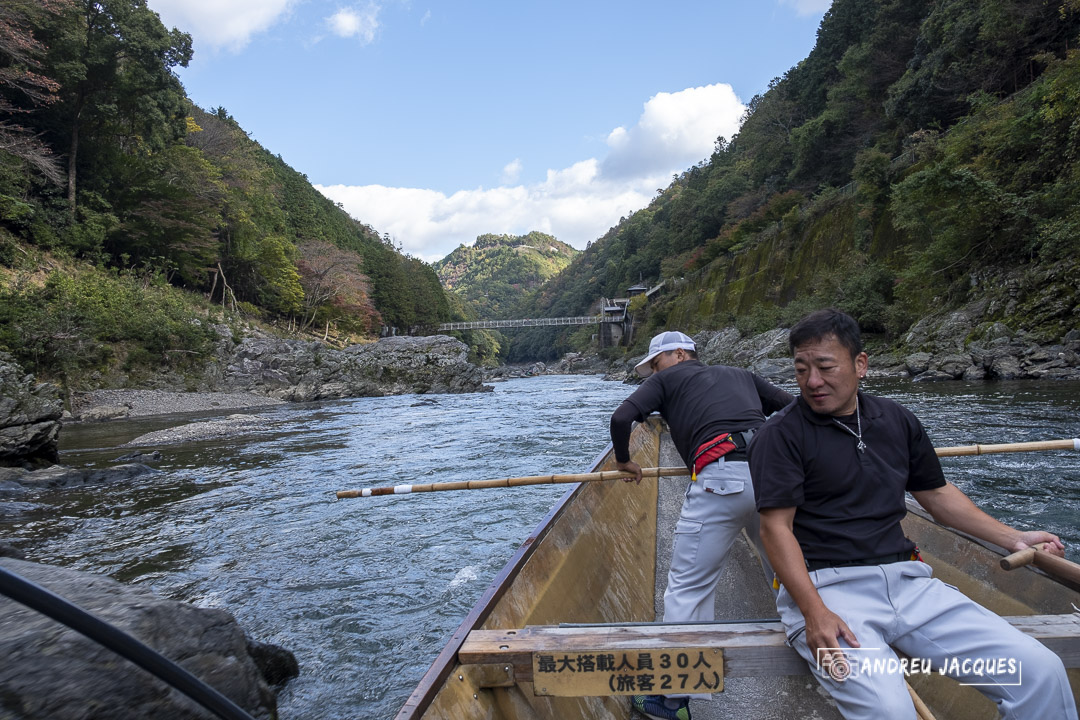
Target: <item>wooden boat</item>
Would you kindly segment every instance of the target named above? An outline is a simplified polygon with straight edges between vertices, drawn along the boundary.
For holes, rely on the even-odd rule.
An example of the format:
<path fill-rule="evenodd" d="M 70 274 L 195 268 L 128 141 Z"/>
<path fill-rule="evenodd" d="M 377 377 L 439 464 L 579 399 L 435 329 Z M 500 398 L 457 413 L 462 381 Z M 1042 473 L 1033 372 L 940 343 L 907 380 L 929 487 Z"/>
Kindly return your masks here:
<path fill-rule="evenodd" d="M 680 503 L 685 483 L 674 479 L 644 480 L 638 485 L 618 481 L 584 483 L 572 486 L 508 562 L 458 628 L 398 714 L 396 719 L 503 720 L 554 718 L 626 719 L 632 715 L 626 694 L 573 695 L 595 691 L 570 688 L 551 695 L 547 676 L 538 679 L 545 647 L 551 657 L 583 647 L 655 648 L 658 636 L 662 646 L 679 649 L 723 645 L 723 676 L 731 690 L 746 677 L 741 708 L 725 715 L 753 718 L 752 706 L 782 701 L 786 704 L 818 703 L 812 710 L 791 707 L 788 716 L 840 717 L 819 692 L 804 663 L 786 646 L 766 582 L 748 542 L 737 543 L 720 588 L 729 619 L 753 621 L 695 626 L 657 626 L 657 571 L 671 538 L 658 531 L 658 502 L 664 502 L 661 484 L 670 484 L 669 502 Z M 936 575 L 1002 616 L 1041 639 L 1063 658 L 1080 705 L 1080 588 L 1028 566 L 1008 572 L 1000 568 L 1001 552 L 969 537 L 937 525 L 915 506 L 903 523 L 909 537 L 915 538 Z M 911 685 L 937 718 L 981 719 L 998 717 L 996 708 L 977 691 L 934 673 L 909 676 Z M 632 458 L 645 468 L 681 464 L 661 421 L 652 419 L 636 428 L 631 441 Z M 615 469 L 610 448 L 593 463 L 593 470 Z M 709 717 L 695 703 L 694 718 Z"/>

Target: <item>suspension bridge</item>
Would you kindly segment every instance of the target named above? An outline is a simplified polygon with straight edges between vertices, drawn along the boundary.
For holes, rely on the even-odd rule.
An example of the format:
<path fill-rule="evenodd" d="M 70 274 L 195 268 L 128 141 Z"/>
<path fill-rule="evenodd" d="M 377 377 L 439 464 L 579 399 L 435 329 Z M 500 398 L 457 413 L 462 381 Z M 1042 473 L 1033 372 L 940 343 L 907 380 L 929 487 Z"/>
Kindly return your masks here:
<path fill-rule="evenodd" d="M 463 322 L 449 322 L 438 325 L 436 329 L 440 331 L 482 329 L 516 328 L 527 327 L 587 325 L 609 322 L 615 323 L 624 321 L 622 317 L 606 317 L 602 315 L 523 319 L 487 320 Z"/>

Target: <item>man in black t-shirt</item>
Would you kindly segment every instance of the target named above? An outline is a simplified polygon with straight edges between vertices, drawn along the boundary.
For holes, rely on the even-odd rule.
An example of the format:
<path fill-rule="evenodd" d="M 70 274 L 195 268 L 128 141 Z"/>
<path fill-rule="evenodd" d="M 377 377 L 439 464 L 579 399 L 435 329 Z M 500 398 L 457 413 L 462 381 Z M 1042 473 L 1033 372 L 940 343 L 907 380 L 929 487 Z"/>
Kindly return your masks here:
<path fill-rule="evenodd" d="M 894 648 L 980 690 L 996 702 L 1006 718 L 1078 718 L 1064 666 L 1053 652 L 954 589 L 931 577 L 932 569 L 918 559 L 915 544 L 904 536 L 900 522 L 906 513 L 905 491 L 940 522 L 1014 552 L 1042 542 L 1056 555 L 1063 555 L 1063 545 L 1055 535 L 1041 531 L 1020 532 L 981 512 L 960 490 L 945 481 L 936 453 L 917 417 L 895 402 L 858 392 L 859 382 L 869 368 L 856 321 L 833 309 L 814 312 L 791 329 L 789 340 L 801 397 L 759 429 L 749 454 L 764 547 L 782 585 L 776 603 L 790 643 L 807 661 L 846 719 L 915 718 L 915 713 Z"/>
<path fill-rule="evenodd" d="M 751 435 L 764 421 L 765 414 L 778 410 L 794 400 L 791 395 L 746 370 L 724 366 L 707 366 L 698 361 L 694 341 L 681 332 L 664 332 L 652 339 L 649 353 L 635 368 L 646 380 L 612 415 L 610 428 L 617 467 L 641 477 L 641 468 L 629 458 L 629 440 L 633 421 L 642 421 L 655 410 L 668 422 L 673 443 L 695 479 L 688 485 L 676 531 L 664 605 L 664 622 L 710 621 L 714 619 L 714 594 L 728 551 L 743 527 L 757 546 L 769 580 L 773 577 L 759 542 L 757 516 L 745 451 Z M 662 720 L 689 720 L 688 696 L 634 696 L 634 707 L 648 716 Z"/>

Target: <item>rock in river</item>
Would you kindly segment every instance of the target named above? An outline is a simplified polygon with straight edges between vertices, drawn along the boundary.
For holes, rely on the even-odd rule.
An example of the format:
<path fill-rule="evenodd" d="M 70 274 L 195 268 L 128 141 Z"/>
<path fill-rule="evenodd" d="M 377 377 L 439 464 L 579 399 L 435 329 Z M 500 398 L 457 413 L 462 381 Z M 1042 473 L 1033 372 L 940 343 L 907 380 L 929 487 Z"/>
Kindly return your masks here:
<path fill-rule="evenodd" d="M 37 384 L 32 375 L 25 374 L 9 354 L 0 353 L 0 465 L 22 465 L 33 466 L 57 460 L 57 441 L 60 429 L 59 421 L 62 413 L 62 404 L 57 387 L 45 383 Z"/>
<path fill-rule="evenodd" d="M 74 720 L 78 718 L 202 720 L 211 715 L 146 672 L 97 643 L 18 603 L 0 596 L 0 716 L 36 720 Z M 70 569 L 2 558 L 0 566 L 52 591 L 154 648 L 218 690 L 256 718 L 276 718 L 276 696 L 265 671 L 271 671 L 274 683 L 296 673 L 295 659 L 283 672 L 280 653 L 272 653 L 274 667 L 261 668 L 254 657 L 267 658 L 266 646 L 250 643 L 230 613 L 160 598 L 141 588 L 129 587 L 111 579 Z"/>

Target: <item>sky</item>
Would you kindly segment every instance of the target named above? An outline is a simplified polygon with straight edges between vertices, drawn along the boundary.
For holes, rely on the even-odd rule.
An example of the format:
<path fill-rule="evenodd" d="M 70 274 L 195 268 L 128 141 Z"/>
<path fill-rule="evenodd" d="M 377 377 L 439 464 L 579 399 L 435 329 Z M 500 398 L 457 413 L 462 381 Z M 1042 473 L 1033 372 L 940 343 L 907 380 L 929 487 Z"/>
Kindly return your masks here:
<path fill-rule="evenodd" d="M 537 229 L 580 249 L 647 204 L 680 173 L 711 156 L 718 136 L 734 136 L 749 100 L 810 53 L 822 17 L 832 0 L 719 0 L 703 1 L 575 0 L 147 0 L 166 25 L 192 34 L 195 55 L 188 67 L 176 69 L 190 99 L 205 110 L 223 106 L 256 141 L 301 173 L 322 193 L 412 255 L 432 263 L 484 233 L 523 235 Z"/>

